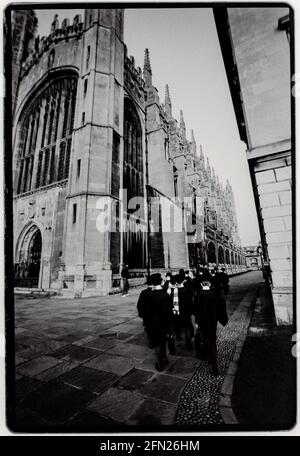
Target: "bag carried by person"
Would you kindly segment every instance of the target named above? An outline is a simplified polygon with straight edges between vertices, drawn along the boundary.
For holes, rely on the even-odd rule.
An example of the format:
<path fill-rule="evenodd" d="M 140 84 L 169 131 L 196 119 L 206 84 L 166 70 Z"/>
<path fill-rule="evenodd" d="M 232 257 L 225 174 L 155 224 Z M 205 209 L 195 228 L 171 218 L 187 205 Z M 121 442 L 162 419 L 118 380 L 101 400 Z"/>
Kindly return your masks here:
<path fill-rule="evenodd" d="M 169 333 L 167 337 L 167 341 L 169 353 L 172 355 L 175 355 L 175 339 L 173 334 L 171 333 Z"/>

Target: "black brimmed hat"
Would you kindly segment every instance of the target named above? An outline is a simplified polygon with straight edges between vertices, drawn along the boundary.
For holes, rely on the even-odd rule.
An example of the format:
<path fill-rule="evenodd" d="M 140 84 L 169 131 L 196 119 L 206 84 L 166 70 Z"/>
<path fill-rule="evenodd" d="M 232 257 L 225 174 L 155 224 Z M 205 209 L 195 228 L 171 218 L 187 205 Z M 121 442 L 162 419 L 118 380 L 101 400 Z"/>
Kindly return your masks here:
<path fill-rule="evenodd" d="M 162 278 L 160 273 L 153 273 L 155 274 L 151 274 L 150 277 L 151 285 L 155 286 L 160 285 L 161 285 L 162 281 Z"/>

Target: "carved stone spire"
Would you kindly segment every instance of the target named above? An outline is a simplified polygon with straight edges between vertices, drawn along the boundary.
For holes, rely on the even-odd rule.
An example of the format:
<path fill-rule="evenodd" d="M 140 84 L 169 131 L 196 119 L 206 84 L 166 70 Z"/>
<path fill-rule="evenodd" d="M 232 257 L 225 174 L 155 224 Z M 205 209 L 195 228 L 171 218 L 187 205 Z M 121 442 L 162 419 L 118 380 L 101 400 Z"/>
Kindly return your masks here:
<path fill-rule="evenodd" d="M 199 157 L 202 159 L 204 159 L 204 155 L 203 151 L 202 144 L 200 144 L 199 149 Z"/>
<path fill-rule="evenodd" d="M 183 115 L 183 111 L 181 109 L 180 111 L 180 128 L 183 138 L 186 139 L 186 128 Z"/>
<path fill-rule="evenodd" d="M 144 79 L 147 86 L 152 85 L 152 72 L 151 68 L 149 52 L 148 48 L 145 49 L 144 64 L 144 70 L 143 68 Z"/>
<path fill-rule="evenodd" d="M 59 27 L 58 14 L 55 14 L 54 17 L 53 22 L 51 24 L 51 33 L 54 33 Z"/>
<path fill-rule="evenodd" d="M 206 165 L 207 171 L 209 174 L 210 176 L 211 174 L 211 169 L 209 161 L 209 159 L 207 156 L 206 163 L 207 161 Z"/>
<path fill-rule="evenodd" d="M 194 135 L 194 132 L 192 128 L 191 133 L 191 152 L 195 157 L 196 155 L 196 143 Z"/>
<path fill-rule="evenodd" d="M 165 109 L 167 116 L 168 119 L 171 119 L 172 117 L 172 107 L 168 84 L 166 84 L 165 89 Z"/>
<path fill-rule="evenodd" d="M 205 164 L 204 156 L 202 146 L 200 143 L 199 151 L 199 155 L 200 165 L 203 170 L 205 166 Z"/>
<path fill-rule="evenodd" d="M 194 135 L 194 131 L 195 130 L 191 129 L 191 141 L 192 143 L 196 143 Z"/>
<path fill-rule="evenodd" d="M 212 167 L 212 178 L 215 183 L 216 181 L 216 177 L 214 167 Z"/>

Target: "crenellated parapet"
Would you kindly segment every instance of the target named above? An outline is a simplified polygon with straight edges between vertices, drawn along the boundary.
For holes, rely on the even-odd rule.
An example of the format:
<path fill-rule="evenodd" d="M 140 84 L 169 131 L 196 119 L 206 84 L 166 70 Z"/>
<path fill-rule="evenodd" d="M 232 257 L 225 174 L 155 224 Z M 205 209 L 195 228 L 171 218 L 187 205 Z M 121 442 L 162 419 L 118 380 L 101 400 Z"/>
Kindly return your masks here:
<path fill-rule="evenodd" d="M 84 30 L 84 26 L 81 15 L 76 15 L 71 25 L 69 19 L 63 19 L 59 25 L 58 15 L 55 15 L 50 30 L 50 34 L 47 36 L 43 36 L 40 38 L 37 34 L 37 28 L 35 35 L 29 43 L 27 50 L 27 56 L 22 65 L 22 70 L 21 77 L 23 77 L 29 72 L 33 65 L 39 62 L 43 55 L 48 52 L 51 46 L 52 51 L 53 46 L 63 41 L 67 42 L 74 39 L 79 39 L 82 37 Z M 51 56 L 49 56 L 50 61 L 49 63 L 51 66 Z"/>
<path fill-rule="evenodd" d="M 144 108 L 146 91 L 145 88 L 145 81 L 144 81 L 141 68 L 135 66 L 135 60 L 133 56 L 127 56 L 127 49 L 125 45 L 124 48 L 124 87 L 128 94 L 134 98 Z"/>

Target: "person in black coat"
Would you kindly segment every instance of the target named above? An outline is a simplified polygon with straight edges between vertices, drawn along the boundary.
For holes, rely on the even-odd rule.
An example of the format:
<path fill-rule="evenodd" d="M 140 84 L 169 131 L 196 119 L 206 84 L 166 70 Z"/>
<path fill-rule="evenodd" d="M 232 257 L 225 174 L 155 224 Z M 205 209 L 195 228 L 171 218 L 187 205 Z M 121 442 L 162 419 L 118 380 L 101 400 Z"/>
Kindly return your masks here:
<path fill-rule="evenodd" d="M 222 268 L 220 273 L 219 274 L 222 286 L 222 289 L 225 295 L 228 293 L 229 289 L 229 275 L 226 273 L 225 268 Z"/>
<path fill-rule="evenodd" d="M 191 350 L 192 346 L 193 326 L 191 320 L 192 313 L 193 309 L 193 299 L 192 288 L 189 286 L 184 286 L 184 281 L 185 277 L 181 274 L 177 274 L 174 279 L 176 284 L 171 288 L 171 295 L 173 306 L 173 329 L 175 333 L 177 340 L 181 340 L 181 335 L 182 329 L 184 329 L 185 335 L 186 347 Z"/>
<path fill-rule="evenodd" d="M 228 318 L 226 308 L 226 303 L 223 295 L 216 290 L 212 289 L 212 282 L 207 280 L 202 280 L 200 284 L 201 288 L 196 295 L 194 309 L 195 320 L 198 327 L 198 335 L 202 341 L 212 367 L 212 371 L 213 375 L 218 375 L 217 360 L 216 333 L 218 320 L 223 326 L 228 323 Z"/>
<path fill-rule="evenodd" d="M 202 268 L 197 271 L 195 276 L 193 280 L 192 278 L 192 283 L 193 289 L 195 296 L 201 289 L 201 282 L 204 281 L 208 281 L 212 282 L 213 279 L 212 278 L 211 274 L 208 269 L 204 268 Z"/>
<path fill-rule="evenodd" d="M 220 292 L 222 292 L 223 288 L 223 278 L 217 267 L 216 267 L 212 270 L 211 274 L 212 280 L 212 287 L 215 291 Z"/>
<path fill-rule="evenodd" d="M 122 283 L 122 297 L 124 297 L 128 294 L 129 284 L 129 273 L 128 264 L 125 264 L 121 271 Z"/>
<path fill-rule="evenodd" d="M 193 281 L 190 275 L 190 272 L 187 270 L 186 272 L 185 270 L 184 286 L 189 288 L 192 289 L 192 281 Z"/>
<path fill-rule="evenodd" d="M 146 324 L 147 332 L 151 346 L 155 350 L 157 361 L 155 366 L 158 371 L 162 370 L 164 365 L 167 361 L 166 352 L 167 335 L 169 334 L 171 328 L 172 310 L 172 302 L 169 294 L 164 291 L 162 287 L 162 279 L 160 274 L 152 274 L 150 277 L 152 289 L 148 292 L 146 289 L 139 304 L 139 309 L 142 309 L 142 314 Z"/>
<path fill-rule="evenodd" d="M 167 272 L 165 278 L 165 280 L 163 286 L 164 291 L 167 291 L 169 288 L 170 282 L 172 277 L 172 273 L 171 272 Z"/>
<path fill-rule="evenodd" d="M 142 290 L 140 294 L 138 299 L 137 306 L 138 315 L 143 321 L 143 323 L 144 329 L 147 334 L 149 341 L 149 347 L 152 348 L 151 342 L 149 338 L 148 329 L 148 324 L 150 308 L 151 301 L 152 283 L 152 277 L 151 275 L 147 277 L 147 283 L 148 287 L 146 289 Z"/>

